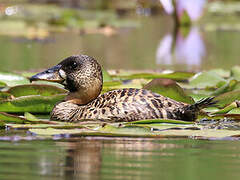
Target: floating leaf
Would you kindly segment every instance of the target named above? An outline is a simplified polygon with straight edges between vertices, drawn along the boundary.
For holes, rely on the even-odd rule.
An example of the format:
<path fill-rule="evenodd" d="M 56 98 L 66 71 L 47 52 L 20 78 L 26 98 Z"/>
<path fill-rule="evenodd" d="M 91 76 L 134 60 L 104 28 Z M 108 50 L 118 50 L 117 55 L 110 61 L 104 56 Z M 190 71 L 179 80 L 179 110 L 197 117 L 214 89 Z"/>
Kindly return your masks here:
<path fill-rule="evenodd" d="M 102 69 L 103 77 L 103 81 L 105 82 L 112 81 L 112 78 L 109 74 L 105 69 Z"/>
<path fill-rule="evenodd" d="M 26 78 L 20 75 L 12 73 L 0 72 L 0 81 L 8 85 L 9 86 L 13 86 L 17 85 L 28 84 L 29 82 L 30 81 Z"/>
<path fill-rule="evenodd" d="M 6 92 L 1 92 L 0 90 L 0 100 L 5 99 L 12 98 L 12 95 Z"/>
<path fill-rule="evenodd" d="M 173 99 L 177 101 L 184 102 L 184 103 L 193 104 L 194 102 L 192 98 L 186 94 L 182 88 L 174 81 L 169 79 L 161 79 L 157 78 L 159 79 L 155 79 L 150 82 L 143 87 L 145 89 L 151 90 L 151 91 L 162 95 Z"/>
<path fill-rule="evenodd" d="M 233 79 L 231 80 L 221 87 L 217 89 L 213 92 L 211 94 L 212 96 L 216 96 L 230 91 L 234 90 L 235 88 L 239 83 L 240 86 L 240 84 L 237 80 Z"/>
<path fill-rule="evenodd" d="M 170 73 L 155 74 L 149 73 L 142 73 L 127 75 L 121 75 L 115 76 L 121 79 L 137 79 L 141 78 L 146 79 L 150 79 L 163 78 L 170 79 L 178 81 L 184 81 L 188 79 L 194 75 L 194 73 L 186 72 L 174 72 Z"/>
<path fill-rule="evenodd" d="M 2 112 L 0 112 L 0 121 L 2 121 L 6 123 L 24 123 L 28 121 L 24 118 L 14 115 L 9 114 Z"/>
<path fill-rule="evenodd" d="M 15 97 L 25 96 L 30 95 L 34 95 L 49 96 L 54 95 L 67 93 L 69 91 L 67 91 L 63 89 L 52 85 L 36 84 L 29 84 L 25 85 L 21 85 L 15 86 L 10 88 L 7 92 L 11 94 Z"/>
<path fill-rule="evenodd" d="M 236 104 L 238 103 L 234 102 L 230 104 L 224 108 L 217 111 L 211 114 L 214 114 L 212 115 L 219 114 L 223 114 L 227 113 L 233 109 L 239 106 Z"/>
<path fill-rule="evenodd" d="M 179 120 L 167 119 L 148 119 L 146 120 L 142 120 L 134 121 L 126 123 L 127 124 L 147 124 L 162 123 L 177 124 L 194 124 L 194 122 L 183 121 Z"/>
<path fill-rule="evenodd" d="M 217 74 L 219 76 L 224 77 L 222 78 L 226 78 L 230 77 L 230 71 L 229 70 L 219 69 L 213 69 L 208 72 L 211 72 Z"/>
<path fill-rule="evenodd" d="M 2 88 L 6 86 L 7 86 L 7 84 L 1 81 L 0 82 L 0 88 Z"/>
<path fill-rule="evenodd" d="M 236 114 L 240 115 L 240 108 L 235 108 L 231 110 L 226 114 Z"/>
<path fill-rule="evenodd" d="M 240 66 L 234 66 L 231 70 L 231 76 L 240 81 Z"/>
<path fill-rule="evenodd" d="M 66 94 L 60 94 L 58 95 L 48 96 L 44 96 L 34 95 L 24 96 L 8 100 L 4 100 L 0 101 L 0 111 L 5 112 L 23 112 L 42 113 L 47 113 L 51 112 L 52 109 L 56 103 L 64 99 L 65 95 Z"/>
<path fill-rule="evenodd" d="M 217 106 L 222 108 L 227 105 L 231 103 L 236 100 L 240 100 L 240 90 L 234 90 L 236 91 L 231 91 L 220 95 L 214 98 L 216 99 L 213 99 L 217 101 L 217 105 L 216 103 Z"/>
<path fill-rule="evenodd" d="M 190 79 L 189 84 L 192 88 L 201 88 L 212 87 L 216 87 L 218 83 L 222 82 L 226 82 L 226 80 L 215 73 L 211 72 L 202 72 L 195 75 L 195 76 Z"/>
<path fill-rule="evenodd" d="M 35 116 L 28 112 L 25 112 L 24 115 L 25 118 L 30 121 L 39 121 L 39 119 Z"/>

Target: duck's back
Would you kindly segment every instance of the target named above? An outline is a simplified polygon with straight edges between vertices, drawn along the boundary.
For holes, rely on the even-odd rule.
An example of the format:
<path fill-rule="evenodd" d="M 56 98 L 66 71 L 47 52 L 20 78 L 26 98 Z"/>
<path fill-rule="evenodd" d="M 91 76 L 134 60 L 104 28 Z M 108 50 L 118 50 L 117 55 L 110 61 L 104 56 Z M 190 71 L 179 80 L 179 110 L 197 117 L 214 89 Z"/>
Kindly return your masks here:
<path fill-rule="evenodd" d="M 63 102 L 56 105 L 52 113 L 52 118 L 61 120 L 78 121 L 82 119 L 106 119 L 116 121 L 131 121 L 143 119 L 169 118 L 172 119 L 180 119 L 177 112 L 182 109 L 188 105 L 171 99 L 152 92 L 144 89 L 136 89 L 130 88 L 128 89 L 122 89 L 110 91 L 101 95 L 97 98 L 86 105 L 67 104 L 67 102 Z M 63 106 L 65 107 L 65 111 L 63 110 Z"/>

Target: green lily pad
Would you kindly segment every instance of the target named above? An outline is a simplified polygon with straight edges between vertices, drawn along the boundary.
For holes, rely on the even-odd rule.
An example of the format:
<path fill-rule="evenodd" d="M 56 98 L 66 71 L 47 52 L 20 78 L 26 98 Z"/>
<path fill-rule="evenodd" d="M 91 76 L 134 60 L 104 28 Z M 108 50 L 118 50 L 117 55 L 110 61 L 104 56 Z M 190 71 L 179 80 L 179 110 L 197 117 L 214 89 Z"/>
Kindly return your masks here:
<path fill-rule="evenodd" d="M 12 98 L 12 95 L 6 92 L 1 92 L 0 90 L 0 100 Z"/>
<path fill-rule="evenodd" d="M 18 116 L 9 114 L 2 112 L 0 112 L 0 121 L 2 121 L 6 123 L 18 123 L 23 124 L 21 123 L 26 123 L 27 121 L 26 119 Z"/>
<path fill-rule="evenodd" d="M 177 124 L 194 124 L 194 122 L 183 121 L 179 120 L 167 119 L 148 119 L 146 120 L 142 120 L 134 121 L 126 123 L 127 124 L 152 124 L 159 123 L 157 124 L 162 123 Z"/>
<path fill-rule="evenodd" d="M 22 76 L 17 74 L 4 72 L 0 72 L 0 81 L 8 85 L 9 86 L 13 86 L 25 84 L 29 84 L 29 80 L 26 78 Z"/>
<path fill-rule="evenodd" d="M 7 85 L 7 84 L 1 81 L 0 82 L 0 88 L 6 87 Z"/>
<path fill-rule="evenodd" d="M 238 103 L 234 102 L 230 104 L 224 108 L 217 111 L 211 114 L 214 114 L 212 115 L 220 114 L 224 114 L 229 112 L 239 106 L 236 104 Z"/>
<path fill-rule="evenodd" d="M 213 69 L 208 72 L 210 72 L 214 73 L 221 77 L 226 78 L 230 77 L 230 71 L 229 70 L 219 69 Z"/>
<path fill-rule="evenodd" d="M 233 79 L 231 80 L 230 80 L 224 85 L 217 89 L 213 92 L 211 94 L 212 96 L 216 96 L 230 91 L 234 90 L 238 84 L 240 87 L 240 82 L 234 79 Z"/>
<path fill-rule="evenodd" d="M 105 82 L 112 81 L 112 78 L 109 74 L 105 69 L 102 69 L 103 77 L 103 81 Z"/>
<path fill-rule="evenodd" d="M 28 112 L 25 112 L 24 115 L 25 118 L 30 121 L 35 121 L 35 122 L 40 120 L 35 116 Z"/>
<path fill-rule="evenodd" d="M 143 87 L 145 89 L 151 90 L 151 91 L 162 95 L 173 99 L 177 101 L 184 102 L 184 103 L 193 104 L 194 102 L 192 98 L 186 94 L 182 88 L 174 81 L 170 79 L 154 79 Z"/>
<path fill-rule="evenodd" d="M 15 97 L 25 96 L 30 95 L 34 95 L 49 96 L 54 95 L 67 93 L 68 91 L 64 89 L 51 85 L 37 84 L 28 84 L 26 85 L 21 85 L 15 86 L 10 88 L 7 92 L 11 94 Z"/>
<path fill-rule="evenodd" d="M 240 100 L 240 90 L 234 90 L 236 91 L 232 91 L 225 93 L 224 93 L 214 98 L 216 99 L 213 99 L 217 101 L 216 105 L 221 108 L 225 107 L 225 106 L 230 104 L 231 103 L 236 100 Z"/>
<path fill-rule="evenodd" d="M 240 66 L 234 66 L 231 70 L 231 76 L 237 80 L 239 80 L 240 82 Z"/>
<path fill-rule="evenodd" d="M 234 108 L 230 110 L 227 114 L 239 114 L 240 116 L 240 108 Z"/>
<path fill-rule="evenodd" d="M 222 82 L 225 83 L 226 81 L 225 79 L 221 77 L 217 74 L 213 72 L 202 72 L 200 73 L 199 73 L 192 77 L 189 82 L 189 86 L 193 88 L 199 88 L 216 87 L 217 85 L 217 84 Z"/>
<path fill-rule="evenodd" d="M 141 78 L 146 79 L 150 79 L 163 78 L 170 79 L 178 81 L 183 81 L 187 80 L 194 75 L 194 73 L 186 72 L 174 72 L 170 73 L 155 74 L 151 73 L 142 73 L 127 75 L 121 75 L 115 76 L 121 79 L 137 79 Z"/>
<path fill-rule="evenodd" d="M 62 100 L 63 100 L 66 95 L 64 94 L 58 94 L 60 95 L 46 96 L 34 95 L 24 96 L 12 99 L 6 100 L 1 100 L 0 103 L 0 111 L 5 112 L 23 112 L 42 113 L 47 113 L 51 112 L 52 109 L 56 103 L 61 101 Z"/>

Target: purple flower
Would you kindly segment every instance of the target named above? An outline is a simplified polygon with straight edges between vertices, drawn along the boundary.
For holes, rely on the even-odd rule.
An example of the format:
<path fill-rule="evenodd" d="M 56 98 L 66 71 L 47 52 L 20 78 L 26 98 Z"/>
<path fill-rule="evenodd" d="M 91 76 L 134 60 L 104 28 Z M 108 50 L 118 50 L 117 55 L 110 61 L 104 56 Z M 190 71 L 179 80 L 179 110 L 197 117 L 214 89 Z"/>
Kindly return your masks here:
<path fill-rule="evenodd" d="M 181 17 L 184 12 L 185 11 L 186 11 L 191 20 L 194 21 L 196 20 L 202 15 L 204 6 L 206 2 L 206 0 L 174 0 L 176 4 L 176 9 L 178 17 Z M 173 0 L 160 0 L 161 3 L 165 11 L 169 14 L 173 14 L 174 11 Z"/>

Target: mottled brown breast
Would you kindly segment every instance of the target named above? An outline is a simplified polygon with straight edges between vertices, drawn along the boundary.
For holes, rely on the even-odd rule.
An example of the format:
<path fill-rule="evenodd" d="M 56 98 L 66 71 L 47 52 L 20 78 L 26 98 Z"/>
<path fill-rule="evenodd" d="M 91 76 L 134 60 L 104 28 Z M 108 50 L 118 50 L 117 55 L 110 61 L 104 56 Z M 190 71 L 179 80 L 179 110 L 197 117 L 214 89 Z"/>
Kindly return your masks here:
<path fill-rule="evenodd" d="M 143 119 L 169 118 L 174 119 L 178 119 L 177 115 L 175 111 L 180 108 L 180 109 L 187 105 L 186 104 L 179 102 L 144 89 L 136 89 L 131 88 L 127 89 L 123 89 L 115 90 L 105 93 L 101 95 L 97 98 L 86 105 L 67 105 L 67 102 L 62 102 L 55 106 L 52 113 L 52 118 L 60 120 L 73 121 L 78 121 L 82 119 L 104 119 L 116 121 L 131 121 Z M 67 111 L 64 113 L 63 106 L 65 107 L 68 106 Z M 66 113 L 70 114 L 72 116 L 67 116 Z"/>

